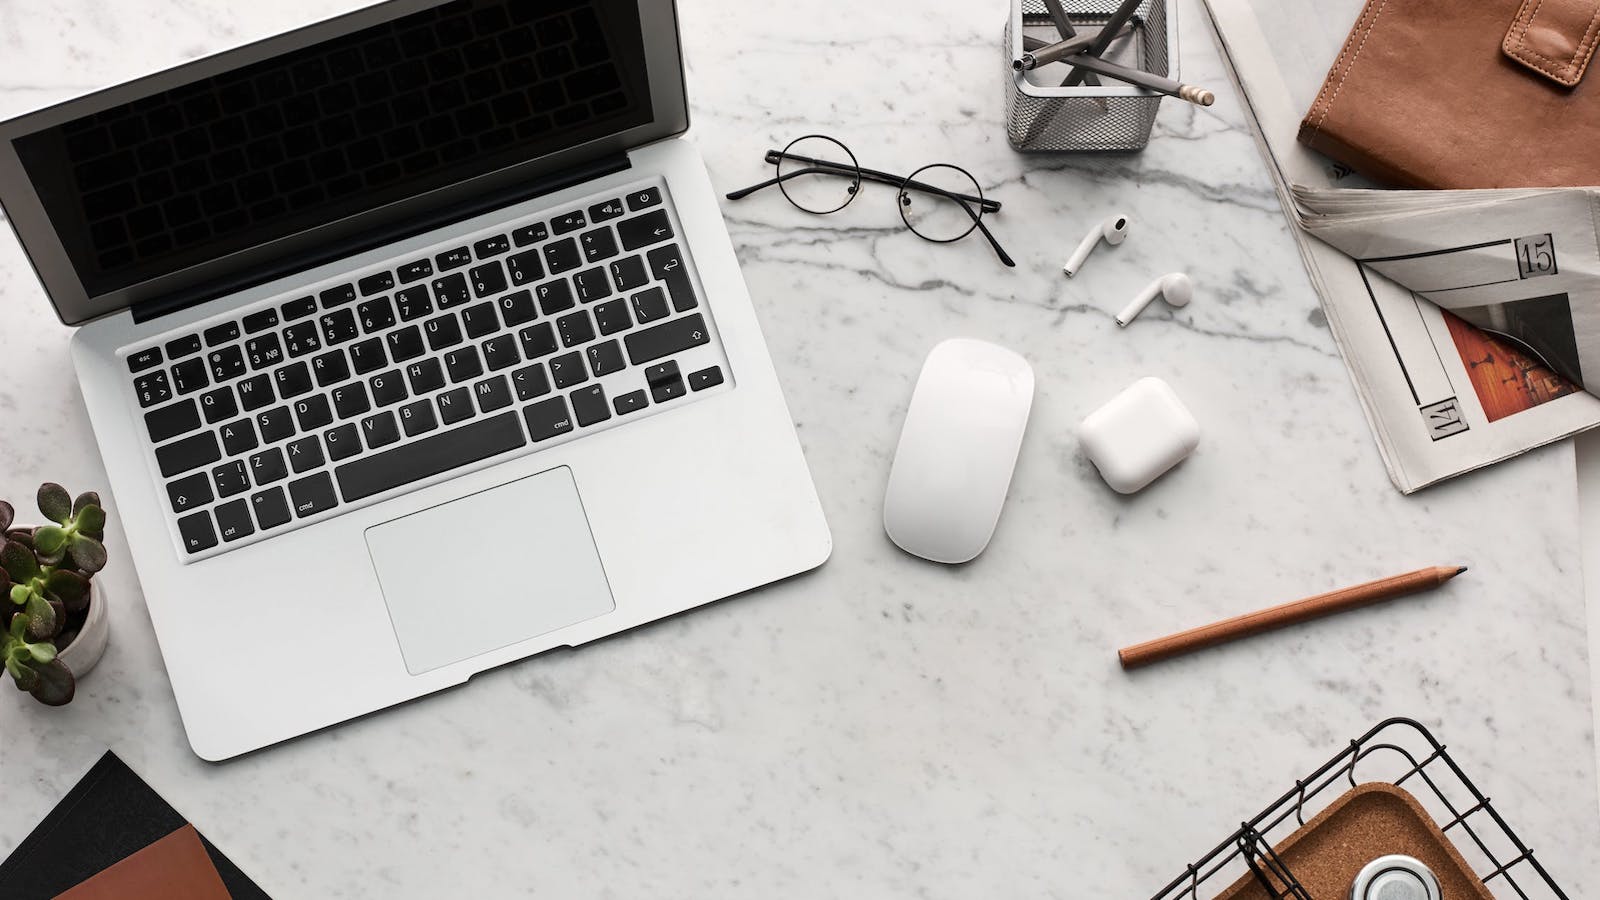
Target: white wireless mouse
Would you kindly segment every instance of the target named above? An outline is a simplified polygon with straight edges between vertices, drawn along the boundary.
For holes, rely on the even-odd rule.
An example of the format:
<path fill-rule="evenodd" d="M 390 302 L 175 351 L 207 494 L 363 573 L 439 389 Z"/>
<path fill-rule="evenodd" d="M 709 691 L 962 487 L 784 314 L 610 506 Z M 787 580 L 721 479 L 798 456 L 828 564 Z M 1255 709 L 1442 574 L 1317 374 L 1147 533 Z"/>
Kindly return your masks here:
<path fill-rule="evenodd" d="M 909 406 L 890 473 L 884 504 L 884 527 L 892 541 L 907 552 L 932 561 L 951 564 L 968 562 L 985 550 L 999 518 L 1031 408 L 1035 378 L 1030 365 L 1021 355 L 996 345 L 972 339 L 951 339 L 936 345 L 926 358 Z"/>

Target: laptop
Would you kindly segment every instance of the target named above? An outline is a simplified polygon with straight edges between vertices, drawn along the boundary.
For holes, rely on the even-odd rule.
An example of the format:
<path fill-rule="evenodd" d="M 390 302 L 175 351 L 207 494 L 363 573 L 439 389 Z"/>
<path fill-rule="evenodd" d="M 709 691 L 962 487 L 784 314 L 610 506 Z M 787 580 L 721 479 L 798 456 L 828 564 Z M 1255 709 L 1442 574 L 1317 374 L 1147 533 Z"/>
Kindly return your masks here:
<path fill-rule="evenodd" d="M 203 759 L 222 760 L 466 681 L 476 673 L 553 648 L 572 647 L 820 566 L 832 542 L 702 160 L 681 136 L 688 123 L 675 8 L 669 0 L 394 0 L 0 123 L 0 204 L 63 323 L 76 328 L 71 354 L 191 747 Z"/>

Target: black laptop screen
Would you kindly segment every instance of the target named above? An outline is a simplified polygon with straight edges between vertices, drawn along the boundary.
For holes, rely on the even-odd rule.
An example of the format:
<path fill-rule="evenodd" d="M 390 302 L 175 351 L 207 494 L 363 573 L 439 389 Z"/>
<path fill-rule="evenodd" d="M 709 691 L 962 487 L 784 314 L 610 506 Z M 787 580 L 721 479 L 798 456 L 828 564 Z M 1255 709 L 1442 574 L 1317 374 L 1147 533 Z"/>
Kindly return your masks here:
<path fill-rule="evenodd" d="M 637 0 L 458 0 L 18 137 L 13 147 L 87 293 L 102 294 L 162 275 L 646 123 L 652 115 Z"/>

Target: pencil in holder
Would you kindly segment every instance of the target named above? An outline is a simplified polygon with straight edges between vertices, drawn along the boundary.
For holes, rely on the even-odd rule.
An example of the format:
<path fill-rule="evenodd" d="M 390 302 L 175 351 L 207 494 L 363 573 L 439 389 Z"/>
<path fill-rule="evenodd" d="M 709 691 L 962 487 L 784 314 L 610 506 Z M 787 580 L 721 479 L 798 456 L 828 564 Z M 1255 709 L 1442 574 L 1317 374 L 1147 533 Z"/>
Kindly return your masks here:
<path fill-rule="evenodd" d="M 1011 62 L 1022 57 L 1024 33 L 1052 41 L 1059 40 L 1044 0 L 1012 0 L 1004 41 L 1004 70 L 1007 78 L 1006 125 L 1009 143 L 1020 152 L 1138 151 L 1147 146 L 1162 94 L 1104 77 L 1099 84 L 1060 85 L 1068 68 L 1060 63 L 1029 70 L 1014 70 Z M 1177 26 L 1175 11 L 1166 0 L 1143 0 L 1134 16 L 1132 33 L 1113 42 L 1108 59 L 1158 75 L 1178 79 Z M 1062 6 L 1080 34 L 1093 34 L 1119 6 L 1118 0 L 1063 0 Z"/>

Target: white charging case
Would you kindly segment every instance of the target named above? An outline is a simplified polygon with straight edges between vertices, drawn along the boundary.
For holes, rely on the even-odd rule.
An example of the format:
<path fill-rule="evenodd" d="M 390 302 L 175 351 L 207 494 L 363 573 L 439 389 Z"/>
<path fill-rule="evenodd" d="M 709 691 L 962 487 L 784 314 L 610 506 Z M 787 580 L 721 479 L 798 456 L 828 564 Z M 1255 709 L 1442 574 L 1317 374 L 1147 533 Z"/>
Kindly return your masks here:
<path fill-rule="evenodd" d="M 1085 418 L 1078 427 L 1080 446 L 1108 484 L 1119 493 L 1130 494 L 1139 491 L 1187 457 L 1197 447 L 1200 436 L 1199 424 L 1169 385 L 1160 378 L 1148 377 L 1139 380 Z"/>

